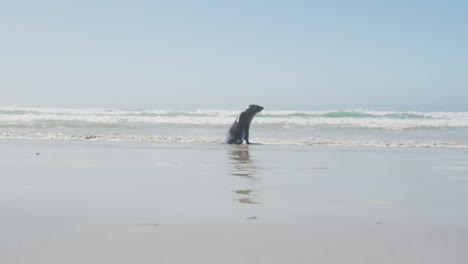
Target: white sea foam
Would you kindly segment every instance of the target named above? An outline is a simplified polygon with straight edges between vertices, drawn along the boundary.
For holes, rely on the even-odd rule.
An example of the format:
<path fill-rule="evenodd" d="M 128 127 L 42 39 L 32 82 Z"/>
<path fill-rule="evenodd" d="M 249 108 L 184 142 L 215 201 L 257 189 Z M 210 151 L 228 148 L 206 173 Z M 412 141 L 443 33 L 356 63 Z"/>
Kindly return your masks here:
<path fill-rule="evenodd" d="M 20 134 L 4 132 L 0 132 L 0 139 L 40 140 L 67 141 L 123 142 L 137 142 L 160 143 L 214 143 L 218 144 L 223 143 L 223 138 L 219 137 L 187 136 L 153 136 L 131 135 L 93 134 L 76 134 L 54 133 L 50 132 L 46 133 L 39 132 L 27 134 Z M 395 141 L 368 139 L 335 139 L 313 138 L 256 138 L 256 141 L 261 142 L 266 145 L 290 145 L 313 146 L 357 147 L 375 147 L 420 148 L 468 148 L 468 143 L 459 143 L 439 141 L 438 142 L 426 140 L 415 140 Z"/>
<path fill-rule="evenodd" d="M 267 144 L 278 144 L 344 146 L 405 147 L 444 147 L 455 148 L 468 146 L 468 112 L 387 112 L 357 109 L 359 110 L 301 111 L 264 111 L 256 116 L 252 125 L 255 132 L 251 133 L 251 137 L 256 136 L 255 141 Z M 139 110 L 103 109 L 28 108 L 10 106 L 11 107 L 0 107 L 0 138 L 15 139 L 64 140 L 150 142 L 188 142 L 221 143 L 227 130 L 239 113 L 239 111 L 225 110 L 169 110 L 161 109 Z"/>

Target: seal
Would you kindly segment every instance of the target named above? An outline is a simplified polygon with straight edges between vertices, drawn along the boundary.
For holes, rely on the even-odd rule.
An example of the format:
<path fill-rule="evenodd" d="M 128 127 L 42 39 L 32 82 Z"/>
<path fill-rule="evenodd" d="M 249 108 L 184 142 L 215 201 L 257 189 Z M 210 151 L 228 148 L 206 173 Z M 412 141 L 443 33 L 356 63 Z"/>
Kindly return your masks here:
<path fill-rule="evenodd" d="M 253 118 L 257 113 L 261 112 L 264 108 L 262 106 L 250 104 L 243 112 L 242 111 L 230 128 L 225 139 L 225 143 L 230 144 L 242 144 L 245 139 L 247 144 L 254 144 L 249 141 L 249 130 L 251 122 Z"/>

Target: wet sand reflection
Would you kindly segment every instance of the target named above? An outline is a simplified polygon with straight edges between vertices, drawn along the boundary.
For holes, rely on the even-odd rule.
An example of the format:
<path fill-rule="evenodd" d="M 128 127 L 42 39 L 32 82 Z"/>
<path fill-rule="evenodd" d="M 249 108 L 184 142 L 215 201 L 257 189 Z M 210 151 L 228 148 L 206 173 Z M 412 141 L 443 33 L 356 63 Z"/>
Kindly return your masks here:
<path fill-rule="evenodd" d="M 260 204 L 259 198 L 258 191 L 254 186 L 259 184 L 260 180 L 258 168 L 255 164 L 254 160 L 250 156 L 249 149 L 249 145 L 234 145 L 229 148 L 228 154 L 230 171 L 230 175 L 244 178 L 249 188 L 234 190 L 235 193 L 242 197 L 236 199 L 236 201 L 246 204 Z"/>

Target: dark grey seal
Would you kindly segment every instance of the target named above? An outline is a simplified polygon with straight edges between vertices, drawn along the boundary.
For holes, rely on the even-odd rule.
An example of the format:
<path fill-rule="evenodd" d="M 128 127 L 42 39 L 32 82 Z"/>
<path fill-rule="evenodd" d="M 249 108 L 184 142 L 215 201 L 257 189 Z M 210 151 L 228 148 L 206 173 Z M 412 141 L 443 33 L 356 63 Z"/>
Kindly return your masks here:
<path fill-rule="evenodd" d="M 244 111 L 240 113 L 240 114 L 236 120 L 230 128 L 226 137 L 225 143 L 230 144 L 242 144 L 245 139 L 247 144 L 254 144 L 249 141 L 249 130 L 251 122 L 253 118 L 257 113 L 261 112 L 264 108 L 258 105 L 249 105 Z"/>

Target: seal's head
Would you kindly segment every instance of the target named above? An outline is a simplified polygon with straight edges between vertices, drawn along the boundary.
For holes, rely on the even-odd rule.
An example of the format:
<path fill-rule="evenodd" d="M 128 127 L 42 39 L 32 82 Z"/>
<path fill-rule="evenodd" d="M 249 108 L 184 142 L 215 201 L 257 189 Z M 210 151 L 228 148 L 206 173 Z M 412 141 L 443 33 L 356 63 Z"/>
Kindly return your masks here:
<path fill-rule="evenodd" d="M 254 115 L 260 112 L 264 109 L 264 107 L 257 105 L 252 104 L 250 105 L 243 111 L 249 113 L 253 115 Z"/>

